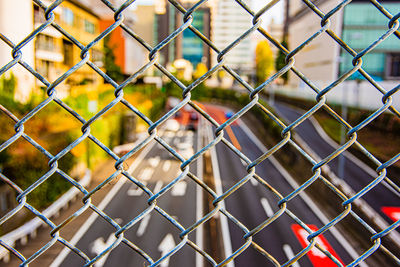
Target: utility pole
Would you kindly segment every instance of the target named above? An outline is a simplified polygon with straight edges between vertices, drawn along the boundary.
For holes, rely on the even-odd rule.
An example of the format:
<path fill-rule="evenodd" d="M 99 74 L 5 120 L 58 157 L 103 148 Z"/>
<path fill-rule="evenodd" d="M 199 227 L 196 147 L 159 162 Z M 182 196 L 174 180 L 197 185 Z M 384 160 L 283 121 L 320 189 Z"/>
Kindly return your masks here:
<path fill-rule="evenodd" d="M 342 98 L 341 116 L 343 120 L 347 121 L 347 117 L 348 105 L 347 101 L 348 93 L 347 87 L 343 87 Z M 338 174 L 340 179 L 344 179 L 345 169 L 344 171 L 345 159 L 344 152 L 340 154 L 339 159 L 338 170 Z M 341 131 L 340 144 L 342 145 L 345 143 L 346 139 L 346 127 L 343 125 L 341 125 Z"/>
<path fill-rule="evenodd" d="M 291 0 L 285 0 L 285 11 L 284 18 L 283 35 L 283 40 L 281 41 L 286 41 L 288 40 L 289 18 L 289 13 L 290 5 L 289 1 Z"/>

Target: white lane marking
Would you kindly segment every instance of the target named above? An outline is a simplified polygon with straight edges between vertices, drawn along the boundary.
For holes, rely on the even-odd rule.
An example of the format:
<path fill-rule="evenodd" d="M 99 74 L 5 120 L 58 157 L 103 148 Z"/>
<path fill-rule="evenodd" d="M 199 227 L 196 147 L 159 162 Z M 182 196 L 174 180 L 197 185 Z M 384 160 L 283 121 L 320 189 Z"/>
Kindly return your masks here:
<path fill-rule="evenodd" d="M 147 167 L 143 169 L 138 176 L 139 179 L 145 181 L 151 180 L 150 179 L 153 174 L 155 170 L 156 169 L 149 167 Z"/>
<path fill-rule="evenodd" d="M 163 171 L 166 172 L 170 169 L 171 165 L 171 161 L 170 160 L 166 160 L 163 165 L 162 168 Z"/>
<path fill-rule="evenodd" d="M 163 183 L 162 181 L 157 181 L 157 182 L 154 188 L 153 193 L 156 194 L 162 189 Z"/>
<path fill-rule="evenodd" d="M 203 192 L 201 187 L 197 185 L 196 188 L 196 221 L 199 221 L 203 216 Z M 195 232 L 196 243 L 200 249 L 203 249 L 203 224 L 201 224 Z M 197 158 L 196 168 L 197 176 L 199 180 L 203 181 L 203 157 Z M 199 127 L 197 137 L 197 151 L 201 150 L 202 144 L 202 138 L 204 135 L 204 127 Z M 200 253 L 196 253 L 196 267 L 200 267 L 204 266 L 204 258 Z M 203 120 L 201 118 L 199 123 L 203 124 Z M 193 132 L 190 132 L 192 135 L 193 136 Z"/>
<path fill-rule="evenodd" d="M 155 167 L 159 164 L 160 160 L 160 157 L 158 156 L 154 157 L 148 159 L 148 164 L 149 162 L 150 166 L 154 168 Z"/>
<path fill-rule="evenodd" d="M 286 255 L 288 259 L 289 260 L 293 259 L 295 256 L 294 252 L 293 251 L 289 245 L 288 244 L 284 244 L 283 246 L 283 250 Z M 295 267 L 300 267 L 299 263 L 297 261 L 295 262 L 290 266 Z"/>
<path fill-rule="evenodd" d="M 130 196 L 140 196 L 143 192 L 143 190 L 141 188 L 134 184 L 133 183 L 129 189 L 128 188 L 127 195 Z M 142 182 L 146 187 L 147 183 L 148 182 Z"/>
<path fill-rule="evenodd" d="M 247 164 L 241 157 L 240 159 L 241 163 L 245 166 L 247 166 Z"/>
<path fill-rule="evenodd" d="M 272 217 L 274 213 L 267 199 L 265 198 L 261 198 L 260 200 L 261 204 L 265 211 L 268 217 Z"/>
<path fill-rule="evenodd" d="M 223 193 L 221 180 L 219 168 L 217 155 L 215 146 L 214 146 L 210 149 L 211 155 L 211 159 L 214 179 L 216 191 L 217 195 L 221 195 Z M 218 218 L 220 218 L 222 233 L 223 242 L 225 251 L 225 255 L 232 255 L 232 245 L 230 237 L 229 228 L 227 219 L 225 215 L 222 215 Z M 212 131 L 211 126 L 208 126 L 208 139 L 210 143 L 212 139 Z M 225 266 L 230 267 L 234 267 L 234 261 L 231 261 Z M 219 203 L 220 207 L 225 209 L 225 203 L 223 200 Z"/>
<path fill-rule="evenodd" d="M 187 184 L 185 181 L 181 181 L 177 183 L 173 186 L 173 187 L 171 191 L 171 195 L 174 196 L 184 196 L 186 192 Z"/>
<path fill-rule="evenodd" d="M 138 237 L 142 236 L 147 228 L 147 227 L 149 223 L 150 217 L 151 219 L 151 214 L 147 214 L 141 221 L 138 228 L 137 233 L 136 233 Z"/>
<path fill-rule="evenodd" d="M 330 232 L 339 242 L 348 253 L 353 259 L 358 259 L 359 255 L 350 244 L 335 227 L 330 228 Z M 299 195 L 303 200 L 320 220 L 325 225 L 329 223 L 330 221 L 321 211 L 314 203 L 304 191 L 299 194 Z M 275 158 L 274 156 L 270 156 L 269 158 L 271 162 L 275 167 L 282 175 L 293 189 L 299 188 L 299 186 L 292 176 L 289 174 Z M 267 151 L 267 149 L 264 145 L 244 123 L 240 121 L 239 125 L 249 138 L 256 144 L 259 149 L 263 151 Z M 360 262 L 359 265 L 363 267 L 369 266 L 364 262 Z"/>
<path fill-rule="evenodd" d="M 91 215 L 82 226 L 71 239 L 70 244 L 74 247 L 77 243 L 87 231 L 97 218 L 98 214 L 93 212 Z M 126 181 L 122 176 L 118 181 L 101 202 L 98 206 L 98 209 L 103 210 L 119 191 Z M 127 171 L 131 174 L 137 168 L 144 158 L 146 156 L 156 143 L 152 142 L 148 145 L 147 145 L 134 161 Z M 68 255 L 71 249 L 65 247 L 51 264 L 50 267 L 58 267 L 64 260 Z"/>
<path fill-rule="evenodd" d="M 103 237 L 101 237 L 97 238 L 94 242 L 90 244 L 90 251 L 95 254 L 97 256 L 113 243 L 117 239 L 114 234 L 111 234 L 107 240 L 106 242 L 105 242 Z M 101 267 L 105 264 L 106 260 L 110 254 L 111 253 L 108 253 L 105 255 L 99 260 L 94 264 L 94 267 Z"/>
<path fill-rule="evenodd" d="M 161 257 L 162 257 L 175 247 L 175 242 L 173 237 L 172 234 L 168 233 L 161 242 L 159 246 L 158 245 L 158 249 L 161 253 Z M 158 265 L 161 267 L 168 267 L 169 265 L 169 259 L 170 259 L 169 257 L 167 258 Z"/>

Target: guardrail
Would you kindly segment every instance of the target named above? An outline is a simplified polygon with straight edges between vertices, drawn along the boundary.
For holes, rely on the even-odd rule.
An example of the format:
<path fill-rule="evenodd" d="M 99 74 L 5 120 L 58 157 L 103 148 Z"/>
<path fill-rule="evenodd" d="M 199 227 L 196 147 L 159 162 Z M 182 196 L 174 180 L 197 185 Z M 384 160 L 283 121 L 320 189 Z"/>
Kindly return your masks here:
<path fill-rule="evenodd" d="M 37 231 L 41 226 L 46 225 L 44 221 L 37 217 L 27 222 L 21 226 L 10 232 L 0 237 L 0 241 L 10 246 L 14 246 L 18 241 L 24 246 L 27 242 L 29 237 L 34 238 L 36 235 Z M 76 187 L 72 187 L 52 204 L 42 212 L 42 215 L 49 218 L 57 217 L 62 209 L 68 207 L 69 203 L 75 199 L 80 192 Z M 82 179 L 78 181 L 84 187 L 90 184 L 91 178 L 91 171 L 86 169 L 86 172 Z M 0 259 L 8 263 L 10 252 L 6 248 L 0 246 Z"/>

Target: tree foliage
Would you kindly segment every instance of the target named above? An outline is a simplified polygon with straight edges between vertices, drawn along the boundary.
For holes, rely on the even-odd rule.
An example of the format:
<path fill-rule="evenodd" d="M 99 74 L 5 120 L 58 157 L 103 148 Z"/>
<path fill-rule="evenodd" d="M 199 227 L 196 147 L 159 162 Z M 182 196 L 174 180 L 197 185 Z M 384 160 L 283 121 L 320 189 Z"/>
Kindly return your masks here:
<path fill-rule="evenodd" d="M 286 56 L 280 49 L 279 51 L 275 61 L 275 69 L 278 70 L 282 69 L 285 65 L 286 67 Z M 287 83 L 288 77 L 288 72 L 285 72 L 281 77 L 281 79 L 285 82 L 283 83 Z M 288 49 L 288 45 L 286 39 L 284 39 L 281 43 L 281 45 Z"/>
<path fill-rule="evenodd" d="M 274 63 L 273 54 L 271 49 L 268 43 L 268 41 L 261 41 L 257 44 L 256 49 L 256 53 L 255 57 L 256 63 L 256 72 L 257 84 L 261 84 L 263 82 L 267 79 L 274 69 Z"/>

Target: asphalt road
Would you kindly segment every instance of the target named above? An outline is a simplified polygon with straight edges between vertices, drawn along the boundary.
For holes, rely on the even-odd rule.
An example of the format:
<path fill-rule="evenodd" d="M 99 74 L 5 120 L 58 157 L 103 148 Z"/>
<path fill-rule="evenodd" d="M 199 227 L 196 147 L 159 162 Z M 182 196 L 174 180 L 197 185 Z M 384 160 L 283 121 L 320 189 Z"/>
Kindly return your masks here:
<path fill-rule="evenodd" d="M 155 261 L 172 249 L 181 241 L 179 237 L 180 231 L 164 217 L 154 210 L 152 212 L 124 233 L 125 237 L 145 252 Z M 147 184 L 150 191 L 157 192 L 180 174 L 180 162 L 173 158 L 171 154 L 158 144 L 155 144 L 133 172 L 132 176 Z M 187 177 L 177 184 L 157 200 L 157 205 L 179 222 L 185 228 L 193 224 L 196 220 L 196 185 Z M 135 185 L 124 178 L 119 178 L 127 180 L 118 191 L 103 211 L 121 225 L 126 224 L 148 208 L 148 195 Z M 115 230 L 111 225 L 102 218 L 98 217 L 90 226 L 79 240 L 76 246 L 92 259 L 113 243 Z M 124 243 L 120 244 L 93 266 L 149 266 L 148 262 L 130 247 Z M 185 143 L 189 153 L 194 154 L 192 149 L 196 147 L 197 135 L 191 131 L 181 130 L 177 132 L 166 132 L 162 135 L 164 140 L 176 148 L 180 144 Z M 195 251 L 190 247 L 186 245 L 168 260 L 164 261 L 160 266 L 195 266 Z M 84 266 L 84 260 L 76 254 L 70 252 L 59 266 Z M 191 172 L 196 173 L 196 163 L 189 166 Z M 189 239 L 196 242 L 195 231 L 189 235 Z"/>
<path fill-rule="evenodd" d="M 247 228 L 251 230 L 278 211 L 278 198 L 256 181 L 251 180 L 242 187 L 236 191 L 225 200 L 227 210 Z M 285 213 L 274 222 L 255 235 L 253 240 L 274 257 L 282 264 L 286 262 L 296 254 L 301 251 L 304 247 L 297 235 L 299 230 L 296 226 L 296 222 Z M 216 147 L 218 162 L 223 190 L 225 192 L 247 174 L 245 166 L 238 157 L 226 145 L 219 143 Z M 257 158 L 264 152 L 260 148 L 243 128 L 247 128 L 241 120 L 239 123 L 231 126 L 231 132 L 227 129 L 227 139 L 239 145 L 241 152 L 252 160 Z M 284 196 L 288 194 L 294 190 L 280 170 L 267 159 L 255 168 L 257 173 Z M 308 225 L 312 225 L 318 228 L 323 226 L 323 222 L 299 195 L 289 202 L 288 207 L 295 215 Z M 251 246 L 233 261 L 234 266 L 275 266 L 266 258 Z M 349 255 L 347 244 L 339 242 L 337 236 L 328 231 L 323 235 L 327 243 L 322 242 L 328 248 L 331 253 L 335 253 L 341 261 L 347 264 L 351 262 L 353 258 Z M 315 248 L 305 256 L 301 258 L 295 266 L 335 266 L 332 261 Z M 243 231 L 232 222 L 228 222 L 233 252 L 245 243 Z M 214 118 L 222 118 L 217 113 L 224 112 L 213 107 L 209 110 Z"/>
<path fill-rule="evenodd" d="M 399 193 L 389 189 L 385 181 L 382 181 L 362 197 L 366 202 L 386 220 L 388 224 L 393 224 L 393 220 L 396 215 L 395 213 L 390 214 L 384 212 L 385 208 L 391 208 L 394 210 L 398 209 L 400 212 L 400 195 Z M 371 176 L 371 172 L 363 165 L 358 164 L 347 156 L 345 156 L 344 167 L 344 177 L 340 177 L 357 193 L 361 190 L 376 178 L 378 174 Z M 306 120 L 294 129 L 295 131 L 320 158 L 323 158 L 327 156 L 336 149 L 317 133 L 318 132 L 314 126 L 309 120 Z M 274 105 L 280 114 L 290 122 L 292 122 L 302 115 L 301 111 L 280 103 L 275 103 Z M 339 161 L 337 157 L 328 164 L 331 170 L 338 176 L 338 167 Z M 391 219 L 388 215 L 392 215 Z"/>

